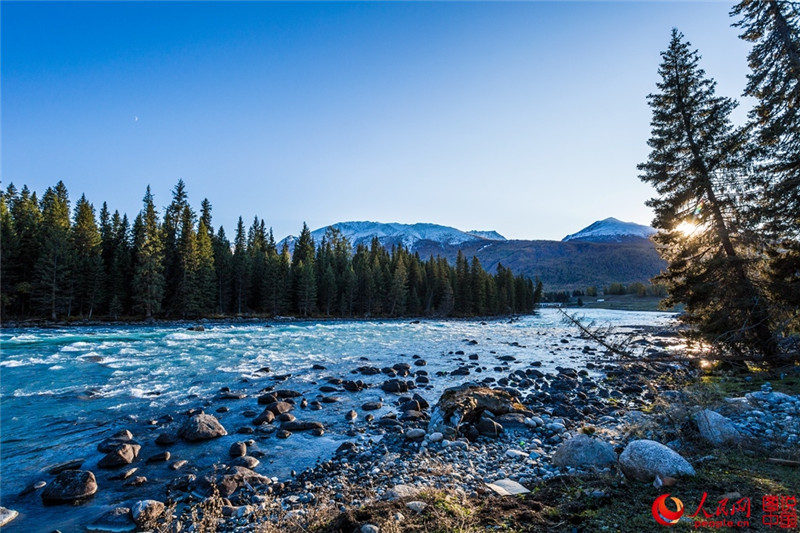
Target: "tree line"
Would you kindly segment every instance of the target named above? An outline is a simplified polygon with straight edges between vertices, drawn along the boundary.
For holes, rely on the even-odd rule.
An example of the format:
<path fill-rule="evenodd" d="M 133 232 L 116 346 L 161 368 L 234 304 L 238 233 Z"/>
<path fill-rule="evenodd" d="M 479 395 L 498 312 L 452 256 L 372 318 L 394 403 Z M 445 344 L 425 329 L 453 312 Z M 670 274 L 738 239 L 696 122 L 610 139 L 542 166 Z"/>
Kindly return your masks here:
<path fill-rule="evenodd" d="M 700 55 L 676 28 L 673 32 L 667 49 L 662 53 L 657 91 L 647 97 L 652 111 L 649 160 L 639 165 L 642 180 L 653 185 L 658 195 L 647 203 L 655 210 L 654 226 L 661 230 L 653 239 L 669 266 L 655 281 L 665 284 L 668 294 L 666 305 L 685 303 L 684 321 L 692 325 L 695 336 L 709 342 L 730 360 L 757 360 L 776 366 L 798 356 L 798 333 L 800 329 L 800 47 L 799 16 L 796 4 L 780 0 L 742 0 L 731 12 L 742 39 L 753 44 L 747 59 L 751 70 L 743 95 L 756 100 L 746 124 L 737 127 L 730 118 L 738 102 L 717 94 L 715 81 L 700 67 Z"/>
<path fill-rule="evenodd" d="M 476 257 L 469 261 L 460 251 L 454 266 L 439 256 L 423 260 L 400 245 L 386 250 L 375 237 L 370 246 L 358 245 L 354 250 L 346 237 L 332 227 L 317 244 L 305 223 L 292 251 L 287 241 L 279 247 L 264 220 L 255 217 L 248 229 L 240 217 L 231 243 L 223 227 L 212 229 L 212 204 L 205 198 L 197 214 L 190 206 L 185 184 L 181 179 L 172 191 L 172 200 L 160 217 L 149 187 L 143 199 L 143 206 L 132 222 L 117 210 L 112 214 L 104 201 L 97 217 L 94 206 L 82 195 L 72 211 L 66 186 L 60 181 L 39 198 L 25 186 L 19 191 L 12 183 L 0 195 L 0 276 L 2 280 L 0 295 L 3 315 L 24 318 L 160 317 L 187 318 L 239 314 L 357 317 L 442 316 L 475 316 L 531 313 L 543 294 L 541 285 L 498 264 L 495 275 L 485 271 Z"/>

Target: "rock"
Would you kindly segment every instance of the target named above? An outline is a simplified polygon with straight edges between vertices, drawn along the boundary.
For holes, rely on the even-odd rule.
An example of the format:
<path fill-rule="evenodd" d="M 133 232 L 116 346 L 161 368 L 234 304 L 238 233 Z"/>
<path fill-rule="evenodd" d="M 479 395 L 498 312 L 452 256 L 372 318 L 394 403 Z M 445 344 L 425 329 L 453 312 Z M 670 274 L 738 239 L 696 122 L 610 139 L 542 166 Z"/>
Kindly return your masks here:
<path fill-rule="evenodd" d="M 144 527 L 157 519 L 163 514 L 165 507 L 164 503 L 156 500 L 142 500 L 135 503 L 131 508 L 131 515 L 134 521 L 140 527 Z"/>
<path fill-rule="evenodd" d="M 469 423 L 478 424 L 486 410 L 495 416 L 499 416 L 511 413 L 520 413 L 524 415 L 531 414 L 519 401 L 516 397 L 504 390 L 480 386 L 472 384 L 466 384 L 461 386 L 446 389 L 433 409 L 428 428 L 428 433 L 441 432 L 446 435 L 453 434 L 455 429 L 460 425 Z M 499 430 L 495 426 L 490 429 L 486 423 L 486 429 Z"/>
<path fill-rule="evenodd" d="M 227 435 L 227 431 L 225 429 L 213 415 L 201 413 L 189 417 L 179 431 L 179 435 L 185 440 L 190 441 L 198 441 L 207 440 Z"/>
<path fill-rule="evenodd" d="M 256 468 L 260 463 L 260 461 L 254 457 L 245 455 L 237 458 L 233 460 L 231 464 L 237 466 L 241 466 L 250 469 Z"/>
<path fill-rule="evenodd" d="M 427 503 L 420 501 L 411 501 L 406 503 L 406 507 L 413 511 L 417 512 L 418 513 L 422 512 L 427 506 Z"/>
<path fill-rule="evenodd" d="M 86 498 L 95 494 L 98 488 L 95 476 L 91 471 L 77 470 L 69 470 L 59 473 L 55 480 L 45 487 L 42 493 L 42 498 L 45 503 L 64 503 Z"/>
<path fill-rule="evenodd" d="M 127 469 L 119 473 L 109 477 L 109 480 L 123 480 L 127 479 L 135 473 L 139 469 L 135 467 L 133 468 Z"/>
<path fill-rule="evenodd" d="M 131 486 L 133 487 L 140 486 L 147 482 L 147 478 L 144 476 L 137 476 L 128 481 L 123 485 L 126 486 Z"/>
<path fill-rule="evenodd" d="M 253 420 L 253 424 L 258 425 L 267 424 L 271 424 L 275 419 L 275 415 L 268 407 L 257 417 Z"/>
<path fill-rule="evenodd" d="M 391 379 L 386 381 L 381 385 L 381 389 L 386 392 L 393 393 L 404 393 L 408 391 L 408 385 L 405 381 L 397 379 Z"/>
<path fill-rule="evenodd" d="M 168 450 L 160 453 L 153 455 L 147 458 L 146 462 L 149 463 L 164 462 L 170 460 L 171 454 Z"/>
<path fill-rule="evenodd" d="M 657 442 L 649 440 L 636 440 L 629 443 L 619 457 L 619 464 L 624 474 L 628 477 L 639 481 L 650 482 L 657 476 L 663 477 L 678 477 L 682 475 L 695 476 L 695 470 L 684 458 L 671 449 Z"/>
<path fill-rule="evenodd" d="M 188 328 L 187 327 L 187 331 L 192 331 L 201 332 L 205 331 L 205 329 L 203 325 L 195 325 L 197 326 L 192 326 Z"/>
<path fill-rule="evenodd" d="M 417 488 L 413 486 L 405 484 L 398 484 L 384 493 L 383 498 L 385 500 L 392 501 L 403 498 L 412 497 L 416 496 L 419 492 Z"/>
<path fill-rule="evenodd" d="M 0 528 L 6 525 L 12 521 L 17 517 L 19 513 L 15 510 L 9 509 L 4 507 L 0 507 Z"/>
<path fill-rule="evenodd" d="M 324 429 L 324 425 L 320 422 L 312 421 L 304 421 L 294 420 L 296 421 L 288 422 L 282 424 L 281 429 L 289 431 L 309 431 L 317 429 Z"/>
<path fill-rule="evenodd" d="M 407 439 L 412 440 L 422 439 L 426 435 L 426 431 L 424 429 L 417 428 L 406 431 L 405 435 Z"/>
<path fill-rule="evenodd" d="M 175 471 L 178 470 L 187 464 L 188 464 L 188 460 L 177 460 L 170 465 L 170 469 Z"/>
<path fill-rule="evenodd" d="M 109 532 L 120 533 L 136 530 L 136 526 L 131 517 L 131 510 L 126 507 L 117 507 L 105 513 L 88 525 L 85 529 L 90 532 L 107 533 Z"/>
<path fill-rule="evenodd" d="M 506 478 L 490 483 L 486 485 L 498 494 L 504 496 L 522 494 L 530 492 L 529 490 L 520 484 L 510 479 Z"/>
<path fill-rule="evenodd" d="M 521 450 L 515 449 L 508 449 L 505 454 L 506 456 L 512 459 L 523 460 L 528 458 L 529 454 Z"/>
<path fill-rule="evenodd" d="M 589 436 L 585 434 L 580 434 L 563 443 L 557 448 L 552 458 L 552 463 L 557 466 L 562 467 L 584 468 L 587 467 L 601 467 L 613 464 L 617 461 L 616 454 L 611 445 L 603 441 Z"/>
<path fill-rule="evenodd" d="M 245 442 L 238 441 L 232 444 L 229 449 L 229 455 L 234 458 L 241 457 L 245 456 L 247 452 L 247 446 Z"/>
<path fill-rule="evenodd" d="M 366 411 L 378 410 L 381 409 L 382 405 L 383 404 L 379 401 L 376 401 L 372 402 L 368 402 L 362 405 L 362 409 Z"/>
<path fill-rule="evenodd" d="M 442 433 L 440 432 L 434 432 L 429 435 L 429 440 L 432 442 L 438 442 L 442 441 L 444 437 Z"/>
<path fill-rule="evenodd" d="M 345 419 L 349 421 L 353 421 L 357 418 L 357 414 L 355 410 L 351 410 L 346 413 L 345 418 Z"/>
<path fill-rule="evenodd" d="M 364 524 L 360 529 L 360 533 L 380 533 L 380 531 L 379 527 L 372 524 Z"/>
<path fill-rule="evenodd" d="M 119 444 L 131 442 L 133 438 L 133 434 L 128 430 L 121 430 L 110 437 L 102 441 L 97 448 L 100 453 L 107 453 L 116 448 Z"/>
<path fill-rule="evenodd" d="M 282 429 L 276 432 L 276 437 L 278 438 L 285 439 L 291 436 L 291 432 L 287 430 Z"/>
<path fill-rule="evenodd" d="M 482 417 L 478 422 L 479 423 L 475 426 L 480 434 L 485 436 L 496 437 L 500 435 L 503 431 L 503 426 L 491 419 L 486 417 Z"/>
<path fill-rule="evenodd" d="M 131 464 L 138 455 L 140 448 L 141 447 L 137 444 L 124 443 L 119 445 L 111 451 L 98 462 L 98 467 L 103 468 L 114 468 L 126 465 Z"/>
<path fill-rule="evenodd" d="M 726 444 L 740 443 L 743 437 L 731 420 L 712 410 L 706 409 L 695 415 L 694 419 L 697 424 L 701 437 L 713 444 L 718 446 Z"/>

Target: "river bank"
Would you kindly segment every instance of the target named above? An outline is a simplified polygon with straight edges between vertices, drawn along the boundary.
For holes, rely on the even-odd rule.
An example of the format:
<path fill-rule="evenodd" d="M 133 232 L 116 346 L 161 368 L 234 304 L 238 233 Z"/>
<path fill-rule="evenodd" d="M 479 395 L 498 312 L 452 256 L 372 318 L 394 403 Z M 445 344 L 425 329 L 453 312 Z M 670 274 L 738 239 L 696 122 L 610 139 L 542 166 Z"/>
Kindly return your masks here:
<path fill-rule="evenodd" d="M 324 530 L 350 530 L 371 524 L 385 531 L 412 529 L 428 520 L 442 520 L 443 507 L 452 519 L 469 523 L 477 516 L 491 517 L 489 502 L 509 506 L 485 484 L 508 478 L 537 493 L 556 494 L 555 486 L 571 486 L 586 473 L 610 484 L 605 493 L 640 486 L 624 482 L 617 456 L 638 436 L 660 441 L 686 455 L 698 473 L 709 462 L 695 460 L 705 445 L 670 418 L 667 424 L 660 406 L 686 406 L 685 422 L 700 405 L 691 395 L 680 397 L 701 378 L 696 363 L 678 359 L 684 344 L 669 323 L 635 325 L 634 315 L 597 315 L 622 325 L 616 333 L 636 347 L 641 361 L 619 361 L 547 313 L 536 322 L 513 324 L 472 323 L 453 333 L 453 323 L 391 324 L 375 332 L 380 337 L 397 336 L 397 347 L 380 346 L 362 330 L 349 330 L 332 339 L 327 325 L 299 329 L 317 344 L 331 342 L 331 360 L 316 356 L 299 362 L 275 361 L 272 369 L 252 368 L 262 362 L 252 355 L 214 393 L 160 403 L 145 414 L 121 406 L 113 424 L 102 424 L 59 452 L 64 461 L 84 460 L 61 467 L 93 472 L 96 492 L 79 506 L 39 507 L 44 492 L 59 479 L 77 476 L 51 467 L 29 477 L 30 489 L 11 499 L 6 484 L 3 505 L 23 512 L 8 528 L 21 531 L 131 530 L 150 516 L 163 530 L 198 523 L 221 530 L 284 530 L 313 523 Z M 483 410 L 455 434 L 443 420 L 441 398 L 452 385 L 469 388 L 470 382 L 505 397 L 505 413 Z M 174 343 L 181 352 L 224 345 L 248 333 L 250 346 L 260 339 L 268 346 L 299 331 L 293 328 L 265 338 L 263 330 L 222 329 L 184 335 L 148 331 L 144 344 Z M 760 409 L 777 420 L 769 443 L 796 444 L 797 426 L 779 421 L 797 415 L 797 401 L 761 404 L 758 397 L 736 417 L 727 412 L 742 434 L 765 434 L 765 429 L 748 425 L 751 411 Z M 602 441 L 598 454 L 605 461 L 588 468 L 557 459 L 559 449 L 579 435 Z M 531 527 L 565 526 L 565 516 L 552 514 L 553 501 L 524 497 L 513 512 L 532 517 Z M 363 350 L 347 349 L 340 340 L 363 337 Z M 409 345 L 421 336 L 431 336 L 429 344 Z M 384 358 L 366 356 L 370 349 L 389 354 Z M 790 376 L 774 386 L 797 386 Z M 87 341 L 71 339 L 63 348 Z M 597 487 L 596 502 L 606 501 Z M 392 508 L 402 519 L 383 513 Z M 343 362 L 332 362 L 337 351 Z M 84 477 L 81 487 L 91 489 Z"/>

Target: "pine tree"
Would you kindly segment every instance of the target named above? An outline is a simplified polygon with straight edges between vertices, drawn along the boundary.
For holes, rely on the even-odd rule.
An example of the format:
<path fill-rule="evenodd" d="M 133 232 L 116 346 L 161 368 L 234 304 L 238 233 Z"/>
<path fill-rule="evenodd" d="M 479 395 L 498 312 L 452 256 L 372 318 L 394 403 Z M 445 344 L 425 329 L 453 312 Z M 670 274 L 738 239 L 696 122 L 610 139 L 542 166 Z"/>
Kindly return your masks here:
<path fill-rule="evenodd" d="M 796 4 L 779 0 L 743 0 L 732 11 L 732 15 L 739 18 L 735 25 L 743 29 L 741 38 L 754 44 L 747 60 L 752 70 L 744 94 L 757 99 L 757 103 L 749 115 L 756 134 L 755 139 L 758 149 L 760 172 L 754 173 L 755 183 L 767 191 L 755 209 L 771 239 L 769 276 L 771 293 L 781 323 L 785 323 L 796 331 L 800 326 L 800 18 Z"/>
<path fill-rule="evenodd" d="M 102 298 L 103 277 L 104 271 L 102 253 L 102 242 L 100 232 L 96 223 L 94 208 L 86 199 L 84 194 L 77 203 L 75 210 L 75 221 L 72 231 L 72 238 L 75 256 L 75 295 L 78 312 L 81 316 L 86 315 L 91 318 L 98 303 Z"/>
<path fill-rule="evenodd" d="M 58 313 L 69 314 L 73 281 L 71 274 L 74 259 L 74 255 L 70 237 L 70 211 L 67 189 L 60 180 L 55 187 L 47 189 L 41 200 L 41 245 L 39 258 L 34 268 L 36 295 L 41 309 L 46 311 L 52 320 L 56 320 Z"/>
<path fill-rule="evenodd" d="M 219 314 L 225 314 L 229 312 L 231 308 L 233 268 L 233 256 L 231 250 L 231 244 L 225 235 L 224 228 L 220 226 L 215 237 L 212 242 L 214 253 L 214 267 L 216 275 L 216 308 Z"/>
<path fill-rule="evenodd" d="M 313 310 L 316 297 L 316 277 L 314 271 L 315 244 L 308 227 L 305 222 L 295 245 L 292 255 L 292 266 L 291 271 L 292 281 L 293 309 L 303 315 L 309 315 Z M 310 284 L 313 279 L 314 289 Z"/>
<path fill-rule="evenodd" d="M 163 308 L 169 313 L 180 314 L 181 298 L 177 291 L 182 285 L 182 281 L 185 275 L 182 269 L 179 247 L 180 245 L 184 211 L 191 208 L 188 203 L 188 195 L 184 181 L 180 178 L 172 192 L 172 200 L 165 210 L 162 231 L 162 235 L 164 254 L 164 266 L 165 292 L 163 302 Z"/>
<path fill-rule="evenodd" d="M 198 227 L 196 239 L 197 257 L 197 302 L 199 314 L 203 315 L 207 315 L 213 312 L 215 308 L 216 296 L 217 292 L 216 287 L 216 279 L 213 244 L 204 220 L 201 218 Z"/>
<path fill-rule="evenodd" d="M 236 313 L 240 314 L 246 309 L 247 287 L 249 283 L 249 263 L 247 253 L 247 241 L 243 221 L 239 216 L 234 242 L 233 263 L 233 287 Z"/>
<path fill-rule="evenodd" d="M 194 216 L 190 208 L 186 205 L 181 216 L 181 227 L 178 248 L 178 270 L 180 274 L 174 303 L 176 312 L 183 317 L 194 317 L 200 313 L 201 290 L 199 284 L 199 257 L 197 243 L 197 236 L 194 230 Z"/>
<path fill-rule="evenodd" d="M 669 47 L 662 55 L 658 92 L 647 97 L 653 113 L 651 138 L 648 143 L 652 150 L 647 162 L 639 165 L 642 180 L 653 185 L 660 196 L 647 201 L 657 214 L 652 225 L 662 230 L 655 238 L 660 252 L 668 263 L 666 271 L 657 278 L 667 284 L 670 294 L 666 304 L 685 302 L 686 310 L 683 319 L 694 326 L 698 334 L 704 338 L 737 351 L 753 347 L 767 358 L 775 357 L 776 348 L 763 298 L 748 271 L 746 229 L 736 223 L 741 219 L 734 189 L 745 169 L 746 136 L 730 124 L 730 114 L 736 105 L 735 101 L 715 95 L 715 84 L 699 66 L 699 56 L 677 30 L 673 30 Z"/>
<path fill-rule="evenodd" d="M 11 266 L 18 256 L 19 252 L 17 235 L 9 206 L 16 196 L 16 191 L 12 183 L 6 192 L 0 193 L 0 282 L 4 287 L 16 285 L 16 280 L 13 275 L 13 270 Z M 13 304 L 14 296 L 13 291 L 3 290 L 0 294 L 0 312 L 5 318 L 9 309 Z"/>
<path fill-rule="evenodd" d="M 136 265 L 134 275 L 134 292 L 136 303 L 148 319 L 160 311 L 164 292 L 164 279 L 163 272 L 164 250 L 162 238 L 162 231 L 158 221 L 158 216 L 149 185 L 143 200 L 144 207 L 139 216 L 139 231 L 134 245 L 135 249 Z"/>

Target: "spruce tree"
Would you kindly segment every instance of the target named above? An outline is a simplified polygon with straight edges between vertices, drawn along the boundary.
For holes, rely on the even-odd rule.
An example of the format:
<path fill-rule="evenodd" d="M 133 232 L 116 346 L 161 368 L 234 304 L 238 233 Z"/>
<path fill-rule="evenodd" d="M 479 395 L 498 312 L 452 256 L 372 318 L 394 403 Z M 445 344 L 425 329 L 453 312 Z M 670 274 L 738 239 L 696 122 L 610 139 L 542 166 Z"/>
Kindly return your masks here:
<path fill-rule="evenodd" d="M 800 326 L 800 14 L 795 3 L 779 0 L 744 0 L 734 7 L 731 14 L 739 19 L 735 24 L 743 30 L 741 38 L 754 44 L 747 58 L 751 71 L 744 94 L 758 100 L 749 116 L 755 132 L 759 171 L 753 174 L 755 183 L 766 191 L 755 210 L 771 239 L 769 276 L 771 293 L 778 315 L 778 322 L 796 331 Z"/>
<path fill-rule="evenodd" d="M 55 187 L 48 188 L 42 198 L 41 205 L 41 245 L 39 258 L 34 268 L 35 283 L 37 300 L 41 309 L 49 315 L 50 319 L 55 320 L 60 313 L 69 314 L 69 306 L 71 302 L 73 281 L 72 274 L 74 255 L 70 237 L 70 211 L 67 191 L 63 182 L 59 181 Z"/>
<path fill-rule="evenodd" d="M 85 315 L 91 318 L 97 305 L 102 298 L 103 277 L 104 271 L 102 253 L 102 242 L 100 232 L 96 224 L 94 208 L 86 199 L 84 194 L 78 201 L 75 208 L 75 221 L 72 230 L 72 238 L 75 256 L 75 294 L 77 309 L 81 316 Z"/>
<path fill-rule="evenodd" d="M 240 315 L 246 309 L 247 287 L 249 283 L 249 262 L 247 252 L 247 239 L 242 218 L 239 216 L 234 242 L 234 248 L 232 261 L 233 267 L 233 286 L 235 310 Z"/>
<path fill-rule="evenodd" d="M 197 243 L 197 236 L 194 230 L 194 216 L 190 208 L 186 205 L 181 216 L 181 223 L 180 236 L 178 244 L 178 270 L 180 274 L 174 303 L 176 312 L 182 317 L 194 317 L 200 313 L 201 290 L 199 284 L 199 257 Z"/>
<path fill-rule="evenodd" d="M 144 206 L 139 216 L 139 230 L 135 244 L 135 253 L 136 263 L 134 275 L 133 290 L 135 300 L 139 308 L 149 320 L 160 311 L 164 292 L 164 280 L 163 271 L 164 251 L 161 228 L 159 224 L 157 213 L 149 185 L 143 200 Z"/>
<path fill-rule="evenodd" d="M 736 105 L 735 101 L 715 95 L 715 84 L 699 66 L 699 55 L 677 30 L 673 30 L 668 49 L 662 55 L 657 92 L 647 97 L 652 111 L 652 133 L 648 144 L 652 149 L 648 161 L 640 165 L 641 179 L 655 187 L 658 196 L 648 201 L 656 215 L 653 225 L 662 231 L 655 236 L 659 251 L 668 263 L 667 270 L 657 278 L 667 284 L 670 296 L 666 300 L 667 305 L 683 302 L 687 307 L 682 319 L 693 326 L 697 334 L 703 338 L 738 352 L 752 347 L 768 359 L 775 357 L 776 347 L 763 297 L 756 286 L 748 269 L 746 229 L 737 224 L 741 217 L 735 194 L 737 182 L 746 169 L 746 136 L 731 125 L 730 114 Z"/>
<path fill-rule="evenodd" d="M 197 300 L 198 310 L 201 315 L 207 315 L 214 312 L 217 292 L 216 287 L 216 277 L 214 259 L 214 251 L 211 237 L 202 217 L 199 223 L 196 237 L 197 259 Z"/>
<path fill-rule="evenodd" d="M 216 309 L 219 314 L 225 314 L 229 312 L 231 308 L 233 268 L 233 257 L 231 249 L 231 243 L 227 238 L 223 227 L 220 226 L 213 240 L 214 260 L 214 267 L 216 275 Z"/>

